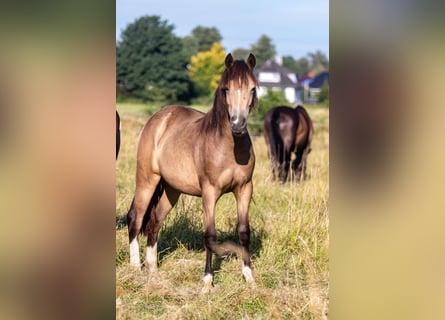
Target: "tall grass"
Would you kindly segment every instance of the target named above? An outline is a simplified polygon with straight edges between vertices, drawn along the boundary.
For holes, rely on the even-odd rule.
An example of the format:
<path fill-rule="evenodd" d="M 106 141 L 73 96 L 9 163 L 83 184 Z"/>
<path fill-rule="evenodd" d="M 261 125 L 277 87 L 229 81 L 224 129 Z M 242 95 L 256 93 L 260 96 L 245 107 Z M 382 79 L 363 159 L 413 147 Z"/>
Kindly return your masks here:
<path fill-rule="evenodd" d="M 128 112 L 129 107 L 120 105 L 119 109 L 122 119 L 122 137 L 121 150 L 116 168 L 116 305 L 118 319 L 274 319 L 323 319 L 327 311 L 328 299 L 328 203 L 329 199 L 328 180 L 329 110 L 325 108 L 307 108 L 315 124 L 315 132 L 312 151 L 308 158 L 308 171 L 310 178 L 302 183 L 288 183 L 284 185 L 271 181 L 270 167 L 264 140 L 261 136 L 253 138 L 257 162 L 254 173 L 254 193 L 250 211 L 251 237 L 251 249 L 256 287 L 249 287 L 241 277 L 241 262 L 235 257 L 214 260 L 214 290 L 209 294 L 201 294 L 205 257 L 203 246 L 203 224 L 200 198 L 182 195 L 178 203 L 170 213 L 161 231 L 158 244 L 159 258 L 159 273 L 150 275 L 146 270 L 136 271 L 129 267 L 128 235 L 124 220 L 134 192 L 135 162 L 138 134 L 148 117 L 140 113 Z M 219 240 L 230 239 L 237 240 L 235 202 L 232 194 L 226 194 L 218 201 L 216 212 L 216 223 Z M 143 238 L 141 242 L 141 258 L 145 247 Z"/>

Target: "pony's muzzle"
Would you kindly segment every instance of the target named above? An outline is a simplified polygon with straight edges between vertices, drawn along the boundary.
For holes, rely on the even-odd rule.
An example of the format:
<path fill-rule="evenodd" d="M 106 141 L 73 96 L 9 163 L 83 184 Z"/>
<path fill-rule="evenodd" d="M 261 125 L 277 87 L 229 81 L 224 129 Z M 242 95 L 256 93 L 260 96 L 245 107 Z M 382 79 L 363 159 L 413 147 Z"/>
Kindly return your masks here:
<path fill-rule="evenodd" d="M 246 118 L 242 117 L 239 117 L 234 116 L 230 117 L 230 124 L 231 130 L 233 134 L 238 136 L 243 135 L 247 133 L 247 123 Z"/>

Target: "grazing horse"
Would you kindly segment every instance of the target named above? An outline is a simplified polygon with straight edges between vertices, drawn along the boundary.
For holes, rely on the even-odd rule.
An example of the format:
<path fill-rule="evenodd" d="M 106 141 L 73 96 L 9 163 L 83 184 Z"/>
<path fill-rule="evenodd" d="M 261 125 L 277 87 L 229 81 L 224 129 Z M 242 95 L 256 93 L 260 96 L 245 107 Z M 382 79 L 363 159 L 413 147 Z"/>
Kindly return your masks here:
<path fill-rule="evenodd" d="M 311 143 L 314 129 L 312 121 L 307 112 L 302 106 L 298 106 L 294 109 L 286 106 L 278 106 L 269 110 L 265 117 L 264 126 L 264 135 L 268 149 L 268 154 L 271 161 L 273 179 L 275 179 L 277 174 L 279 179 L 284 184 L 287 180 L 292 152 L 295 152 L 296 156 L 292 163 L 293 178 L 299 181 L 306 177 L 306 171 L 307 157 L 311 150 Z"/>
<path fill-rule="evenodd" d="M 235 61 L 230 53 L 225 57 L 225 69 L 215 93 L 213 106 L 207 114 L 182 106 L 168 106 L 155 113 L 146 124 L 141 133 L 137 154 L 136 187 L 134 199 L 127 216 L 130 247 L 130 265 L 140 266 L 138 235 L 142 231 L 147 237 L 145 265 L 150 271 L 155 271 L 157 266 L 157 243 L 159 231 L 168 213 L 177 202 L 181 193 L 201 197 L 202 201 L 205 230 L 204 243 L 206 258 L 203 292 L 208 292 L 212 286 L 212 252 L 220 255 L 236 252 L 242 256 L 242 273 L 246 281 L 254 283 L 249 252 L 250 234 L 248 213 L 252 194 L 252 180 L 255 158 L 251 140 L 247 130 L 247 119 L 250 111 L 258 102 L 256 92 L 258 84 L 253 72 L 256 62 L 254 55 L 250 54 L 246 62 L 239 60 Z M 215 206 L 221 195 L 232 191 L 235 197 L 237 205 L 238 230 L 240 246 L 227 242 L 220 244 L 216 243 Z"/>
<path fill-rule="evenodd" d="M 116 160 L 117 158 L 119 153 L 120 147 L 120 117 L 117 111 L 116 112 Z"/>

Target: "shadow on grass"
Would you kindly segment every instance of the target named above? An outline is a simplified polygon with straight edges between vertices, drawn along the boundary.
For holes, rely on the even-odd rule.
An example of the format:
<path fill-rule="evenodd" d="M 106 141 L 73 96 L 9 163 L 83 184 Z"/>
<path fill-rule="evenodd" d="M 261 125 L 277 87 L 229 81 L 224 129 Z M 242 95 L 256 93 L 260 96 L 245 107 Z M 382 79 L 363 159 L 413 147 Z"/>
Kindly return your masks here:
<path fill-rule="evenodd" d="M 126 213 L 125 215 L 117 216 L 116 217 L 116 224 L 117 230 L 126 229 L 127 227 L 127 220 Z"/>
<path fill-rule="evenodd" d="M 173 223 L 161 230 L 158 242 L 159 259 L 160 263 L 170 254 L 172 253 L 180 247 L 185 247 L 186 249 L 200 252 L 204 251 L 204 232 L 201 226 L 197 226 L 198 224 L 191 221 L 187 215 L 178 215 Z M 264 230 L 258 230 L 251 226 L 251 237 L 250 250 L 251 256 L 258 257 L 262 247 L 262 242 L 265 236 Z M 220 243 L 227 241 L 231 241 L 235 243 L 239 243 L 238 233 L 236 229 L 228 231 L 217 231 L 217 242 Z M 213 270 L 215 271 L 219 270 L 224 259 L 223 257 L 215 257 L 213 265 Z M 203 261 L 203 266 L 204 268 L 205 261 Z"/>
<path fill-rule="evenodd" d="M 173 222 L 168 226 L 163 227 L 160 232 L 158 242 L 159 264 L 169 255 L 181 247 L 185 247 L 186 249 L 200 252 L 204 251 L 204 232 L 200 224 L 190 220 L 189 216 L 181 214 L 175 217 Z M 251 225 L 250 252 L 251 256 L 258 257 L 262 247 L 262 242 L 265 236 L 265 231 L 262 229 L 257 229 Z M 235 243 L 239 243 L 238 233 L 235 227 L 231 231 L 218 231 L 218 236 L 217 240 L 219 244 L 226 241 L 231 241 Z M 116 223 L 117 229 L 127 229 L 126 219 L 126 215 L 116 216 Z M 222 261 L 226 258 L 220 257 L 215 257 L 213 265 L 214 271 L 220 270 Z M 146 237 L 139 236 L 140 246 L 145 246 Z M 204 267 L 205 261 L 202 262 Z"/>

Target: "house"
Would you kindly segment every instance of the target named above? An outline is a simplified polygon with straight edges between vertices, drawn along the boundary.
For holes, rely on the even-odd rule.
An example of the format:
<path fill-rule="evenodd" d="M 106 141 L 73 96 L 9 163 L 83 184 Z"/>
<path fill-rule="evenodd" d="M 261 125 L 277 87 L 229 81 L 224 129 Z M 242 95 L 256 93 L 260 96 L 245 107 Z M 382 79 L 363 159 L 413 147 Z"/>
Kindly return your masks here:
<path fill-rule="evenodd" d="M 261 67 L 254 70 L 255 75 L 259 83 L 259 87 L 258 94 L 259 97 L 264 96 L 268 90 L 273 90 L 280 91 L 284 92 L 285 98 L 292 104 L 297 102 L 297 97 L 296 93 L 297 85 L 297 81 L 296 74 L 288 69 L 282 66 L 282 59 L 278 57 L 269 60 Z"/>
<path fill-rule="evenodd" d="M 329 80 L 329 72 L 327 71 L 323 71 L 316 75 L 309 83 L 309 88 L 316 89 L 320 89 L 326 84 L 328 84 Z"/>
<path fill-rule="evenodd" d="M 309 71 L 309 72 L 301 76 L 297 76 L 297 81 L 298 85 L 296 90 L 296 94 L 299 98 L 302 103 L 306 103 L 308 101 L 309 91 L 309 84 L 315 75 L 314 71 Z"/>
<path fill-rule="evenodd" d="M 303 102 L 312 104 L 318 102 L 318 95 L 321 91 L 322 87 L 327 84 L 329 86 L 329 71 L 322 71 L 314 76 L 309 74 L 302 77 L 298 79 L 298 83 L 297 92 L 302 91 Z"/>

